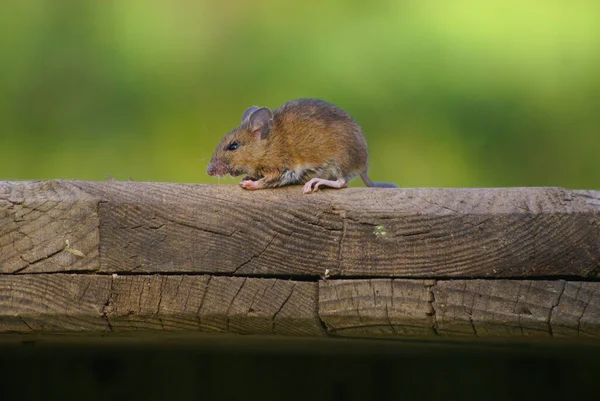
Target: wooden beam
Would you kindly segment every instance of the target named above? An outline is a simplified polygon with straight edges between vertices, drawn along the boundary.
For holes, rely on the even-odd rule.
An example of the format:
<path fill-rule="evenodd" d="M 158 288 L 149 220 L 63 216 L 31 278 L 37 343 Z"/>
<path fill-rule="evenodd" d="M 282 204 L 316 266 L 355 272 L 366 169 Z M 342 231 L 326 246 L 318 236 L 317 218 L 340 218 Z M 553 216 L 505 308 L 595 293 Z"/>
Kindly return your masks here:
<path fill-rule="evenodd" d="M 298 187 L 251 192 L 232 186 L 218 186 L 142 183 L 55 182 L 0 183 L 0 270 L 5 273 L 25 272 L 96 271 L 107 273 L 225 273 L 233 275 L 322 276 L 339 277 L 492 278 L 547 277 L 551 276 L 597 278 L 600 270 L 600 191 L 570 191 L 559 188 L 469 189 L 349 189 L 302 195 Z"/>
<path fill-rule="evenodd" d="M 405 335 L 425 336 L 516 337 L 600 337 L 600 283 L 539 280 L 439 280 L 376 279 L 372 280 L 346 280 L 320 281 L 319 286 L 319 314 L 329 333 L 334 335 L 354 337 L 393 337 Z"/>
<path fill-rule="evenodd" d="M 600 197 L 600 191 L 573 191 L 557 188 L 467 189 L 347 189 L 302 196 L 299 186 L 251 193 L 234 185 L 220 186 L 146 183 L 48 181 L 44 182 L 0 182 L 0 333 L 80 333 L 96 335 L 172 331 L 305 336 L 396 337 L 560 337 L 579 338 L 600 336 Z"/>
<path fill-rule="evenodd" d="M 120 276 L 69 274 L 42 274 L 32 275 L 0 276 L 0 333 L 79 333 L 101 335 L 112 332 L 143 331 L 178 331 L 249 334 L 266 334 L 308 336 L 323 336 L 324 332 L 317 315 L 317 282 L 294 282 L 285 280 L 230 277 L 192 276 Z"/>
<path fill-rule="evenodd" d="M 600 338 L 600 283 L 592 282 L 513 280 L 439 280 L 397 279 L 331 280 L 315 282 L 254 278 L 179 275 L 175 276 L 140 275 L 130 276 L 83 274 L 0 275 L 0 333 L 46 334 L 59 333 L 105 335 L 114 333 L 162 331 L 251 334 L 268 334 L 311 337 L 336 336 L 365 338 L 448 337 L 532 338 L 537 337 Z"/>

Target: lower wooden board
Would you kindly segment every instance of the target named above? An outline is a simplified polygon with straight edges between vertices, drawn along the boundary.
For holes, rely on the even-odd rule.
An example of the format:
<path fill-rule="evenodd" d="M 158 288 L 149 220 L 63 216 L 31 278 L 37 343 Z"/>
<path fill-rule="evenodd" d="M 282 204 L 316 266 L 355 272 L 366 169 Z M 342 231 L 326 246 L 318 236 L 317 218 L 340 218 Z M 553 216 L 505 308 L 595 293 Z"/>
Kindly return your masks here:
<path fill-rule="evenodd" d="M 332 280 L 319 282 L 319 315 L 331 335 L 355 337 L 391 337 L 404 335 L 421 336 L 522 337 L 600 337 L 600 282 L 582 282 L 534 280 L 441 280 L 374 279 L 370 280 Z"/>
<path fill-rule="evenodd" d="M 153 331 L 226 332 L 242 334 L 266 334 L 308 336 L 323 336 L 324 332 L 317 315 L 317 283 L 271 279 L 207 276 L 158 276 L 154 275 L 136 276 L 63 274 L 0 276 L 0 333 L 74 333 L 107 334 L 111 332 L 137 331 L 142 332 Z"/>
<path fill-rule="evenodd" d="M 450 337 L 523 338 L 554 337 L 573 338 L 600 338 L 600 283 L 590 282 L 531 280 L 460 280 L 368 279 L 307 281 L 203 275 L 122 275 L 76 274 L 37 274 L 33 275 L 0 275 L 0 333 L 7 334 L 79 334 L 100 335 L 159 332 L 256 334 L 317 337 L 334 336 L 363 338 Z"/>

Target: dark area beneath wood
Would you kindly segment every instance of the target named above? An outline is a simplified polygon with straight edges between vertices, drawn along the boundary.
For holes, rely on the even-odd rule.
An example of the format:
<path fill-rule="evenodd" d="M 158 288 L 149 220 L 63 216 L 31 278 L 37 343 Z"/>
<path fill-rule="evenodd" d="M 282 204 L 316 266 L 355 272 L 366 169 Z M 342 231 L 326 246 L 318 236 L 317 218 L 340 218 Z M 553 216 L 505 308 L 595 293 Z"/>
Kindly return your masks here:
<path fill-rule="evenodd" d="M 155 400 L 178 399 L 202 400 L 233 399 L 258 400 L 427 400 L 431 399 L 458 400 L 596 400 L 597 377 L 600 373 L 600 345 L 563 343 L 528 345 L 515 343 L 477 344 L 465 342 L 436 343 L 417 341 L 396 342 L 341 340 L 306 340 L 282 341 L 270 338 L 220 336 L 200 342 L 174 339 L 170 344 L 125 339 L 121 342 L 105 339 L 95 342 L 62 341 L 54 342 L 32 340 L 0 345 L 0 376 L 2 380 L 2 400 Z"/>

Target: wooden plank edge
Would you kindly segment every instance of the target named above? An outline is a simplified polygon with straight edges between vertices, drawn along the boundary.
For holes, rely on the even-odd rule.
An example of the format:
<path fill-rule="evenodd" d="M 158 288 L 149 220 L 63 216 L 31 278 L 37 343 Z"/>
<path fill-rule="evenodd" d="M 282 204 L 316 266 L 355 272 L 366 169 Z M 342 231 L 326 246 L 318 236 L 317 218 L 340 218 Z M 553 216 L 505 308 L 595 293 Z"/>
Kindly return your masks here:
<path fill-rule="evenodd" d="M 364 280 L 329 280 L 319 282 L 319 315 L 329 334 L 336 336 L 393 338 L 403 336 L 438 337 L 513 337 L 532 338 L 551 337 L 574 338 L 600 338 L 600 283 L 557 280 L 420 280 L 395 279 L 368 279 Z"/>
<path fill-rule="evenodd" d="M 324 192 L 309 196 L 300 195 L 296 187 L 250 193 L 234 186 L 189 185 L 160 183 L 57 181 L 25 182 L 0 182 L 0 273 L 100 272 L 105 273 L 212 273 L 246 276 L 348 277 L 483 278 L 573 277 L 598 278 L 600 271 L 600 191 L 571 191 L 560 188 L 511 188 L 465 189 L 421 188 L 378 191 L 360 188 Z"/>
<path fill-rule="evenodd" d="M 600 337 L 600 283 L 557 280 L 458 280 L 372 279 L 306 281 L 202 275 L 115 275 L 77 274 L 40 274 L 36 275 L 0 275 L 0 334 L 72 334 L 101 335 L 156 332 L 252 334 L 319 337 L 390 338 L 506 338 L 539 339 L 543 338 L 592 339 Z"/>
<path fill-rule="evenodd" d="M 168 331 L 309 336 L 321 336 L 325 334 L 317 314 L 317 283 L 283 280 L 196 275 L 164 276 L 150 275 L 122 276 L 118 275 L 41 274 L 37 275 L 0 275 L 0 333 L 86 333 L 100 335 L 121 332 Z"/>

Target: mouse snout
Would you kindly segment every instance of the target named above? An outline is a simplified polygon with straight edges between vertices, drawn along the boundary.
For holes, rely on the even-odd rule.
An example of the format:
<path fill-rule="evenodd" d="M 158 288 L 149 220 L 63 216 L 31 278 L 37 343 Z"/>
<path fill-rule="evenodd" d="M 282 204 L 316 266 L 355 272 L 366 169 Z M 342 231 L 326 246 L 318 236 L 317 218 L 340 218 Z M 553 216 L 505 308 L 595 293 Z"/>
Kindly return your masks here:
<path fill-rule="evenodd" d="M 207 170 L 207 174 L 210 176 L 221 176 L 226 175 L 228 171 L 226 166 L 223 162 L 219 161 L 212 160 L 209 164 Z"/>
<path fill-rule="evenodd" d="M 212 162 L 208 164 L 207 173 L 209 176 L 214 176 L 216 172 L 216 168 L 214 163 Z"/>

